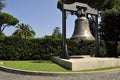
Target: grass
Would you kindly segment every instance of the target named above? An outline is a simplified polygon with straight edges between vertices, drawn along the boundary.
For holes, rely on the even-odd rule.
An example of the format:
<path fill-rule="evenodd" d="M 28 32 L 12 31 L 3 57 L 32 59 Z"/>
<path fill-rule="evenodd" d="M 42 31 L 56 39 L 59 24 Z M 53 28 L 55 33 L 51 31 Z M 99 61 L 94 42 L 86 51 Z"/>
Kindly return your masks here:
<path fill-rule="evenodd" d="M 39 60 L 35 60 L 37 61 L 0 61 L 4 63 L 3 66 L 12 68 L 17 69 L 25 70 L 34 71 L 39 71 L 54 72 L 73 72 L 70 70 L 66 70 L 68 69 L 63 68 L 60 66 L 56 64 L 51 61 Z M 120 66 L 116 67 L 102 68 L 96 69 L 86 70 L 74 71 L 77 72 L 84 72 L 99 71 L 109 70 L 116 69 L 120 69 Z"/>
<path fill-rule="evenodd" d="M 103 71 L 116 69 L 120 69 L 120 66 L 115 66 L 117 67 L 112 67 L 100 68 L 96 69 L 84 70 L 79 71 L 81 72 L 85 72 L 98 71 Z"/>
<path fill-rule="evenodd" d="M 1 61 L 4 63 L 3 66 L 12 68 L 24 70 L 35 71 L 41 71 L 54 72 L 67 72 L 70 70 L 65 69 L 60 66 L 56 64 L 51 61 L 39 60 L 35 61 Z"/>

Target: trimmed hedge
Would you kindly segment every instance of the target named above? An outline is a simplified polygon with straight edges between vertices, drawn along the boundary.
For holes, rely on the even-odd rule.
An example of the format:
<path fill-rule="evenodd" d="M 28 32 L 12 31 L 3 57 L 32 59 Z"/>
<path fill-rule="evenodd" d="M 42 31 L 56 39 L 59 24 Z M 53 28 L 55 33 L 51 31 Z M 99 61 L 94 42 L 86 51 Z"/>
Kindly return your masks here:
<path fill-rule="evenodd" d="M 24 39 L 12 37 L 7 37 L 0 39 L 0 60 L 47 60 L 51 58 L 53 56 L 60 56 L 58 55 L 62 54 L 61 45 L 62 41 L 60 40 L 44 39 L 33 39 L 27 40 L 29 39 Z M 94 44 L 95 46 L 94 42 L 88 42 L 84 41 L 83 43 L 83 41 L 79 42 L 75 42 L 68 40 L 67 39 L 68 51 L 69 55 L 92 55 L 93 52 L 94 54 Z M 101 48 L 104 54 L 105 50 L 105 47 L 104 42 L 100 44 Z"/>
<path fill-rule="evenodd" d="M 120 43 L 119 41 L 118 50 L 117 50 L 119 57 L 120 55 Z"/>

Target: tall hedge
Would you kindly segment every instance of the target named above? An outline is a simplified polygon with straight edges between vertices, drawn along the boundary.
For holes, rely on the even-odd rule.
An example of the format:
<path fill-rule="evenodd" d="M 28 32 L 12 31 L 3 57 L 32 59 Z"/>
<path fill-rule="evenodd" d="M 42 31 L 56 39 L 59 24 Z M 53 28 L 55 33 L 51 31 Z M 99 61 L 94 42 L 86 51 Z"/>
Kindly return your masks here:
<path fill-rule="evenodd" d="M 51 58 L 53 56 L 60 56 L 58 55 L 62 54 L 61 46 L 62 42 L 61 40 L 44 39 L 33 39 L 27 40 L 29 39 L 24 39 L 12 37 L 6 37 L 1 39 L 0 40 L 0 59 L 3 60 L 47 60 Z M 84 41 L 79 42 L 75 42 L 68 40 L 67 39 L 68 51 L 69 55 L 90 55 L 94 53 L 94 44 L 95 46 L 94 42 L 82 42 Z M 101 45 L 102 52 L 103 50 L 105 53 L 105 46 L 103 42 Z"/>

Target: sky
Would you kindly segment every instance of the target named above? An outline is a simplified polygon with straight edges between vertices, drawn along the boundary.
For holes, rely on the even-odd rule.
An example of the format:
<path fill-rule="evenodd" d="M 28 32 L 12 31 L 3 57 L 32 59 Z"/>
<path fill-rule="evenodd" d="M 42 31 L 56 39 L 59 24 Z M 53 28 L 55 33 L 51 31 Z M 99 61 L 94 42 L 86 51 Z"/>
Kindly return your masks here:
<path fill-rule="evenodd" d="M 46 35 L 52 35 L 53 31 L 54 28 L 56 27 L 60 27 L 61 31 L 62 29 L 62 14 L 60 10 L 58 9 L 57 8 L 57 1 L 59 0 L 5 0 L 6 6 L 6 7 L 1 11 L 6 12 L 12 15 L 18 19 L 19 21 L 19 23 L 29 24 L 35 32 L 36 34 L 36 36 L 34 37 L 39 38 L 44 37 Z M 74 22 L 76 18 L 77 17 L 73 15 L 69 15 L 69 16 L 66 21 L 67 21 L 67 26 L 66 24 L 67 28 L 67 35 L 66 33 L 67 38 L 70 38 L 72 36 L 74 29 Z M 5 28 L 4 33 L 8 36 L 12 35 L 12 34 L 16 29 L 16 28 L 12 26 L 10 27 Z"/>

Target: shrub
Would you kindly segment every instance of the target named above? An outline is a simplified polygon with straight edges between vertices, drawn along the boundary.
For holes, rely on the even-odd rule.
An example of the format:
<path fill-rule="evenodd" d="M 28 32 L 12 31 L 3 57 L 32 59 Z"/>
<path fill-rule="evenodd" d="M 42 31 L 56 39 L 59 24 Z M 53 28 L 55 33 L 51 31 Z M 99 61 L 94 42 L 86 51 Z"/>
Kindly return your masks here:
<path fill-rule="evenodd" d="M 60 40 L 44 39 L 23 39 L 15 37 L 6 37 L 1 39 L 0 40 L 0 59 L 3 60 L 47 60 L 49 59 L 53 56 L 60 56 L 58 55 L 62 54 L 62 50 L 60 49 L 62 49 L 61 45 L 62 41 Z M 95 46 L 94 42 L 80 41 L 82 42 L 75 42 L 68 40 L 67 39 L 68 51 L 69 55 L 92 55 L 93 52 L 94 54 L 94 44 Z M 104 49 L 105 47 L 103 42 L 102 44 L 100 44 L 102 50 L 103 48 L 103 51 L 105 51 Z"/>

